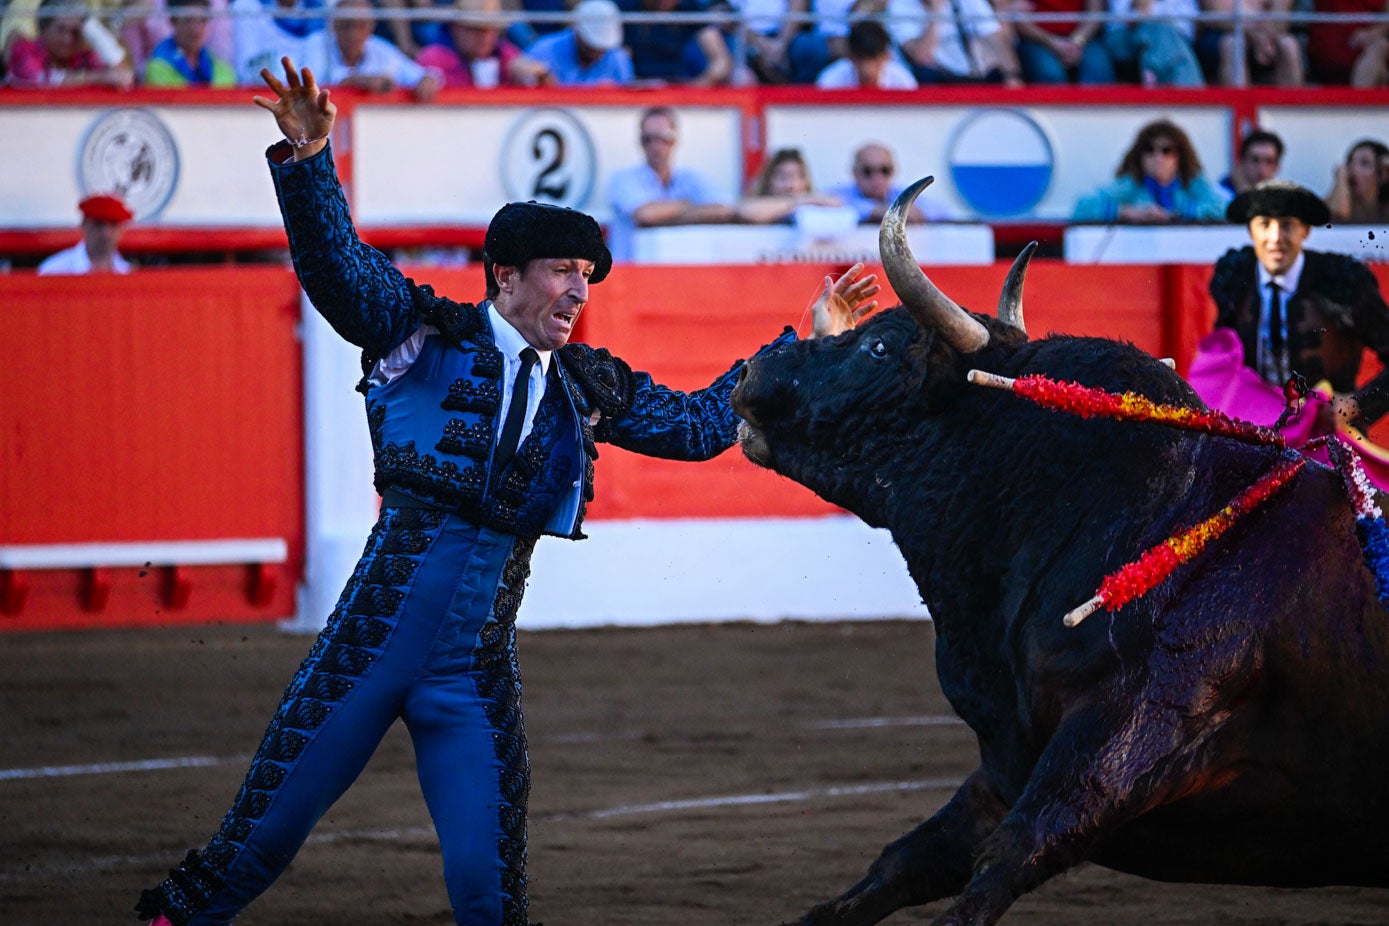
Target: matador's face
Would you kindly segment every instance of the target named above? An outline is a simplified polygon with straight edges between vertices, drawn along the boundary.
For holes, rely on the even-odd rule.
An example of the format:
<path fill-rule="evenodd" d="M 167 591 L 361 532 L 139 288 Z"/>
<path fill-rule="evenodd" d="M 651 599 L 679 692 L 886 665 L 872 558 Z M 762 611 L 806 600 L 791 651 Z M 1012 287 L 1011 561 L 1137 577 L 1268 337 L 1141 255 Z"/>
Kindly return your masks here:
<path fill-rule="evenodd" d="M 539 350 L 555 350 L 567 343 L 573 332 L 574 326 L 589 297 L 589 278 L 595 270 L 594 262 L 580 258 L 537 258 L 526 262 L 525 267 L 493 267 L 499 291 L 495 301 L 498 312 L 520 332 L 530 345 Z"/>
<path fill-rule="evenodd" d="M 1249 231 L 1257 260 L 1270 274 L 1277 275 L 1288 271 L 1302 251 L 1304 242 L 1310 233 L 1310 226 L 1301 219 L 1291 216 L 1259 216 L 1254 217 L 1249 224 Z"/>

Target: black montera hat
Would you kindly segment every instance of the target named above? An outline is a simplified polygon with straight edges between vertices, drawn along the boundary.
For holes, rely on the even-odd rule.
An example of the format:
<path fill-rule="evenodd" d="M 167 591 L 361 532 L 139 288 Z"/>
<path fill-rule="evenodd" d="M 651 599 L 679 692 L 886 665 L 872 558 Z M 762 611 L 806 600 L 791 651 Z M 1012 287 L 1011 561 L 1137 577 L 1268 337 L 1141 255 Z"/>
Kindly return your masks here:
<path fill-rule="evenodd" d="M 596 266 L 588 281 L 595 284 L 601 282 L 611 270 L 612 257 L 604 241 L 600 225 L 591 216 L 573 209 L 531 201 L 508 203 L 495 214 L 486 232 L 483 251 L 484 263 L 490 278 L 492 265 L 520 267 L 533 258 L 577 258 L 591 261 Z"/>
<path fill-rule="evenodd" d="M 1228 221 L 1238 224 L 1247 224 L 1257 216 L 1284 217 L 1288 216 L 1295 217 L 1310 225 L 1323 225 L 1331 219 L 1328 207 L 1315 193 L 1291 181 L 1269 179 L 1237 195 L 1227 207 L 1226 216 Z"/>

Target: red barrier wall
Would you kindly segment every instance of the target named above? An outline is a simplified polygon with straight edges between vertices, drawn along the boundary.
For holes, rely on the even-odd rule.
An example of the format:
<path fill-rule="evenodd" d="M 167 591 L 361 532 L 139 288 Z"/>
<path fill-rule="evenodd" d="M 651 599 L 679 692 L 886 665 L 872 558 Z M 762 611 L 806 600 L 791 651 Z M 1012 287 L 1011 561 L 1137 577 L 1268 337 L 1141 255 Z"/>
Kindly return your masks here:
<path fill-rule="evenodd" d="M 199 270 L 143 270 L 128 277 L 0 275 L 9 351 L 5 377 L 0 377 L 0 545 L 284 537 L 291 551 L 268 600 L 252 603 L 245 564 L 187 569 L 192 591 L 181 610 L 169 610 L 168 575 L 112 569 L 110 600 L 100 612 L 83 611 L 85 575 L 80 571 L 27 571 L 23 608 L 0 608 L 0 628 L 99 626 L 168 621 L 281 617 L 294 613 L 293 586 L 301 577 L 304 556 L 302 395 L 297 285 L 288 269 L 235 267 Z M 699 388 L 790 324 L 807 333 L 807 308 L 823 276 L 842 267 L 784 265 L 737 267 L 624 267 L 596 289 L 579 325 L 578 339 L 605 346 L 675 388 Z M 1041 261 L 1029 272 L 1024 311 L 1033 338 L 1056 332 L 1123 338 L 1156 355 L 1176 357 L 1182 371 L 1212 319 L 1207 267 L 1077 266 Z M 608 446 L 601 448 L 592 518 L 813 516 L 833 510 L 802 487 L 750 465 L 735 449 L 706 464 L 686 464 L 640 458 Z M 967 307 L 992 309 L 1007 266 L 933 269 L 940 287 Z M 483 290 L 480 269 L 416 268 L 415 276 L 457 299 L 477 299 Z M 0 603 L 13 602 L 14 577 L 0 573 Z M 1375 267 L 1383 289 L 1389 289 L 1389 266 Z M 1389 423 L 1377 435 L 1389 444 Z"/>
<path fill-rule="evenodd" d="M 841 267 L 797 265 L 710 270 L 696 267 L 625 268 L 599 287 L 601 293 L 583 317 L 585 339 L 608 347 L 634 365 L 660 375 L 663 382 L 682 388 L 698 388 L 775 336 L 789 323 L 803 335 L 809 332 L 807 309 L 825 274 L 841 272 Z M 592 511 L 594 517 L 739 517 L 812 515 L 835 510 L 799 485 L 753 466 L 736 449 L 707 464 L 695 465 L 643 458 L 606 446 L 601 451 L 598 493 Z M 1163 343 L 1161 306 L 1152 268 L 1077 274 L 1058 264 L 1038 264 L 1030 281 L 1026 312 L 1033 332 L 1059 331 L 1128 337 L 1148 349 L 1159 352 Z M 993 307 L 1007 266 L 933 269 L 933 280 L 965 306 Z M 1103 309 L 1121 289 L 1133 293 L 1122 309 Z M 1069 281 L 1069 298 L 1061 299 L 1063 273 Z M 888 291 L 879 300 L 889 306 L 897 301 Z"/>
<path fill-rule="evenodd" d="M 0 545 L 142 542 L 277 537 L 288 542 L 289 561 L 274 567 L 274 590 L 262 604 L 249 601 L 247 565 L 190 567 L 184 577 L 191 592 L 181 614 L 170 613 L 158 570 L 109 570 L 110 598 L 99 614 L 82 612 L 74 592 L 92 577 L 62 570 L 28 570 L 7 580 L 29 585 L 20 613 L 0 613 L 0 626 L 100 625 L 214 616 L 249 618 L 292 614 L 294 584 L 302 573 L 304 541 L 301 364 L 297 338 L 298 288 L 291 273 L 278 267 L 203 270 L 148 270 L 127 276 L 41 277 L 17 274 L 0 278 L 0 304 L 4 305 L 7 366 L 0 386 Z"/>

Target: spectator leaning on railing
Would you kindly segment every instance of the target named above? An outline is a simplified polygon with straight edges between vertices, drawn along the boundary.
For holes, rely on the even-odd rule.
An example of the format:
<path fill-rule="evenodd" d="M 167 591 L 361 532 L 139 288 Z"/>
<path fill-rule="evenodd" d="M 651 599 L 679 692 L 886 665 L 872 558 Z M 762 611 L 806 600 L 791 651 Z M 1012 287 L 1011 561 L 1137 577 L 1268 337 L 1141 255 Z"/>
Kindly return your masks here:
<path fill-rule="evenodd" d="M 1115 71 L 1112 59 L 1101 38 L 1103 25 L 1098 19 L 1032 19 L 1025 16 L 1013 24 L 1017 37 L 1017 55 L 1025 80 L 1030 84 L 1065 84 L 1072 80 L 1081 84 L 1111 84 L 1115 82 Z M 1012 5 L 1015 13 L 1061 14 L 1072 13 L 1103 14 L 1106 0 L 1018 0 Z"/>
<path fill-rule="evenodd" d="M 1023 86 L 1022 73 L 1015 52 L 1010 31 L 1004 29 L 988 0 L 925 0 L 925 16 L 915 37 L 900 43 L 918 82 L 924 85 L 939 83 L 1000 83 L 1012 87 Z"/>
<path fill-rule="evenodd" d="M 0 0 L 0 59 L 8 59 L 11 44 L 18 39 L 33 40 L 39 38 L 38 13 L 41 0 Z M 77 0 L 71 5 L 82 20 L 93 19 L 103 26 L 107 32 L 114 33 L 120 28 L 120 23 L 124 16 L 123 9 L 127 0 Z M 103 44 L 113 48 L 109 38 L 100 39 Z M 102 49 L 95 49 L 100 57 Z M 128 0 L 131 4 L 141 0 Z M 117 45 L 122 41 L 117 37 Z"/>
<path fill-rule="evenodd" d="M 634 73 L 631 57 L 622 46 L 623 32 L 620 10 L 612 0 L 583 0 L 573 9 L 573 25 L 569 28 L 543 35 L 536 39 L 526 54 L 544 67 L 559 85 L 625 85 L 632 81 Z"/>
<path fill-rule="evenodd" d="M 206 42 L 209 20 L 210 0 L 169 0 L 168 5 L 174 34 L 156 45 L 145 67 L 144 84 L 153 87 L 230 87 L 236 84 L 235 72 L 230 64 L 213 54 Z"/>
<path fill-rule="evenodd" d="M 7 55 L 8 81 L 13 86 L 36 87 L 97 85 L 128 89 L 133 85 L 134 75 L 126 53 L 112 34 L 96 18 L 87 15 L 86 6 L 81 0 L 43 0 L 37 11 L 37 37 L 32 39 L 17 36 L 11 39 Z"/>
<path fill-rule="evenodd" d="M 455 0 L 445 34 L 446 42 L 425 47 L 417 56 L 418 63 L 435 69 L 443 75 L 443 84 L 448 87 L 470 87 L 484 89 L 500 86 L 531 86 L 554 83 L 554 79 L 545 65 L 528 56 L 503 35 L 507 21 L 502 13 L 500 0 Z"/>
<path fill-rule="evenodd" d="M 1252 83 L 1291 87 L 1301 86 L 1304 81 L 1303 54 L 1297 38 L 1291 34 L 1287 17 L 1292 8 L 1292 0 L 1201 0 L 1202 12 L 1221 15 L 1220 19 L 1202 21 L 1197 33 L 1195 48 L 1207 77 L 1224 86 L 1242 86 Z M 1233 13 L 1237 2 L 1245 16 L 1252 17 L 1242 22 L 1244 49 L 1241 68 L 1236 67 L 1236 41 Z"/>
<path fill-rule="evenodd" d="M 156 47 L 174 34 L 169 10 L 172 5 L 164 0 L 128 0 L 124 22 L 119 29 L 118 37 L 131 56 L 131 61 L 137 75 L 144 75 Z M 213 56 L 234 66 L 235 58 L 232 18 L 229 14 L 229 0 L 209 0 L 207 7 L 207 24 L 202 44 Z"/>
<path fill-rule="evenodd" d="M 1073 219 L 1078 222 L 1154 224 L 1215 222 L 1224 219 L 1227 200 L 1203 174 L 1199 159 L 1186 133 L 1172 121 L 1163 119 L 1152 122 L 1142 128 L 1121 161 L 1115 180 L 1077 201 Z"/>
<path fill-rule="evenodd" d="M 1104 42 L 1113 60 L 1120 79 L 1134 81 L 1146 86 L 1203 86 L 1205 81 L 1192 44 L 1195 36 L 1195 17 L 1200 13 L 1196 0 L 1107 0 L 1111 17 L 1105 26 Z"/>
<path fill-rule="evenodd" d="M 841 198 L 832 194 L 814 192 L 809 167 L 800 148 L 782 148 L 773 152 L 762 165 L 749 188 L 748 194 L 737 204 L 738 219 L 746 223 L 763 224 L 791 222 L 799 210 L 808 207 L 822 209 L 846 209 Z M 850 220 L 856 224 L 857 215 Z"/>
<path fill-rule="evenodd" d="M 232 60 L 239 84 L 251 86 L 261 85 L 261 69 L 278 69 L 283 56 L 302 61 L 305 40 L 311 35 L 323 31 L 324 21 L 321 17 L 305 16 L 305 12 L 322 9 L 322 0 L 232 0 L 234 56 Z"/>
<path fill-rule="evenodd" d="M 709 12 L 707 0 L 616 0 L 624 15 L 624 43 L 631 53 L 637 80 L 691 86 L 716 86 L 726 84 L 734 74 L 734 62 L 721 31 L 713 23 L 641 21 L 625 14 L 644 14 L 663 13 L 696 14 Z"/>
<path fill-rule="evenodd" d="M 328 28 L 306 39 L 303 50 L 305 65 L 311 69 L 325 87 L 349 87 L 380 93 L 402 88 L 410 90 L 417 100 L 426 102 L 433 98 L 440 86 L 439 72 L 413 60 L 387 40 L 374 33 L 376 24 L 374 8 L 369 0 L 338 0 L 332 9 Z"/>
<path fill-rule="evenodd" d="M 162 42 L 173 35 L 173 25 L 170 19 L 169 4 L 162 0 L 125 0 L 117 37 L 129 53 L 132 66 L 136 75 L 144 75 L 156 47 Z M 214 57 L 234 64 L 234 49 L 232 19 L 228 14 L 230 0 L 209 0 L 205 33 L 203 44 Z"/>
<path fill-rule="evenodd" d="M 867 88 L 889 90 L 917 90 L 918 84 L 911 71 L 897 56 L 887 31 L 879 22 L 872 20 L 859 20 L 852 25 L 848 37 L 848 56 L 830 63 L 816 79 L 816 86 L 821 89 L 844 89 Z"/>
<path fill-rule="evenodd" d="M 1349 85 L 1361 88 L 1384 86 L 1386 79 L 1386 58 L 1389 54 L 1389 0 L 1313 0 L 1313 12 L 1330 14 L 1365 14 L 1364 21 L 1310 21 L 1307 32 L 1308 73 L 1312 81 L 1323 84 Z"/>
<path fill-rule="evenodd" d="M 890 148 L 880 142 L 869 142 L 860 146 L 855 152 L 852 160 L 850 181 L 832 188 L 831 193 L 856 210 L 860 224 L 879 224 L 887 210 L 903 191 L 903 185 L 894 182 L 897 172 L 894 154 Z M 907 221 L 913 223 L 951 219 L 949 211 L 941 204 L 929 196 L 918 196 L 908 210 Z"/>
<path fill-rule="evenodd" d="M 693 224 L 727 223 L 736 220 L 735 208 L 719 201 L 705 177 L 694 169 L 677 166 L 674 161 L 674 152 L 679 139 L 675 111 L 668 107 L 656 106 L 643 111 L 639 121 L 639 139 L 645 163 L 615 173 L 609 178 L 607 194 L 613 213 L 607 232 L 607 240 L 615 262 L 632 261 L 635 253 L 634 236 L 637 228 Z"/>

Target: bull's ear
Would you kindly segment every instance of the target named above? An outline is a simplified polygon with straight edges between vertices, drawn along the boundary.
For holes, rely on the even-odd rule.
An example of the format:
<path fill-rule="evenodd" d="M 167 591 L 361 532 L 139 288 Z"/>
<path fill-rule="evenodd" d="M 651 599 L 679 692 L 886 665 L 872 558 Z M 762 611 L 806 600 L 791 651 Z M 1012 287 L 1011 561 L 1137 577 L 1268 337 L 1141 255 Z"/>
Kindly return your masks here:
<path fill-rule="evenodd" d="M 1024 247 L 1013 263 L 1003 285 L 998 304 L 998 316 L 1000 320 L 1026 335 L 1023 313 L 1023 287 L 1026 273 L 1032 257 L 1038 245 L 1038 241 L 1033 241 Z"/>

